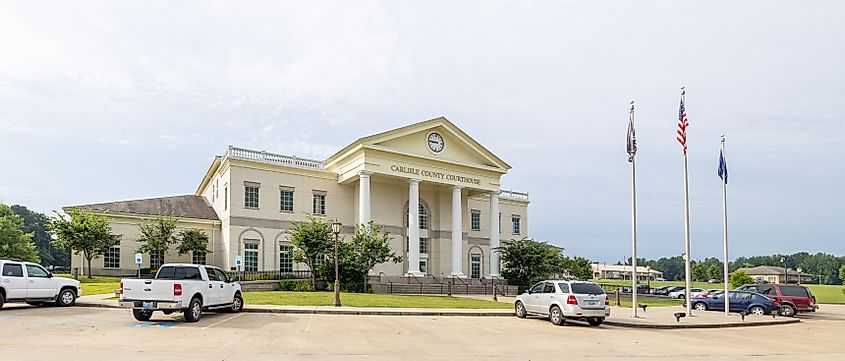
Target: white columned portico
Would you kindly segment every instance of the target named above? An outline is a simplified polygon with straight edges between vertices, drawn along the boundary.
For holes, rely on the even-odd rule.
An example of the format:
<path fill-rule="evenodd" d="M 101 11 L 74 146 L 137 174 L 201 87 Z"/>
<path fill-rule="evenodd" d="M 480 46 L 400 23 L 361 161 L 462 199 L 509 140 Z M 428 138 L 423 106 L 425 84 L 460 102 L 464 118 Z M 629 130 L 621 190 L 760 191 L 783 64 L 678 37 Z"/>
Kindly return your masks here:
<path fill-rule="evenodd" d="M 370 185 L 370 176 L 373 172 L 364 171 L 359 172 L 359 224 L 366 225 L 371 219 L 371 208 Z"/>
<path fill-rule="evenodd" d="M 496 248 L 500 246 L 499 215 L 499 192 L 490 192 L 490 237 L 489 274 L 492 276 L 499 276 L 500 264 L 499 252 Z"/>
<path fill-rule="evenodd" d="M 463 252 L 463 242 L 462 211 L 462 187 L 458 186 L 453 186 L 452 191 L 452 269 L 451 276 L 465 277 L 462 271 Z"/>
<path fill-rule="evenodd" d="M 424 276 L 420 270 L 420 248 L 419 213 L 419 186 L 420 180 L 414 179 L 409 179 L 409 194 L 408 245 L 408 273 L 417 276 Z"/>

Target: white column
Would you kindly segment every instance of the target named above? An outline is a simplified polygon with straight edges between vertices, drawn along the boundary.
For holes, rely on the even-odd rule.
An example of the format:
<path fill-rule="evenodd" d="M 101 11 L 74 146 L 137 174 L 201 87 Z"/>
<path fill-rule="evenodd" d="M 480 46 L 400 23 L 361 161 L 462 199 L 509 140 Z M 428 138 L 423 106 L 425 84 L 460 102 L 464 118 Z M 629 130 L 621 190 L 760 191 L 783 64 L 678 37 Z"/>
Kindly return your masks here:
<path fill-rule="evenodd" d="M 373 173 L 366 171 L 361 171 L 359 174 L 359 224 L 366 225 L 371 219 L 371 208 L 370 185 L 370 175 Z"/>
<path fill-rule="evenodd" d="M 412 274 L 416 276 L 423 276 L 423 275 L 419 268 L 420 254 L 419 244 L 420 240 L 419 229 L 419 185 L 420 181 L 412 178 L 409 182 L 409 214 L 408 243 L 409 247 L 408 254 L 408 274 Z"/>
<path fill-rule="evenodd" d="M 452 191 L 452 270 L 451 275 L 456 276 L 463 277 L 465 276 L 462 270 L 463 257 L 462 216 L 462 205 L 461 203 L 462 187 L 458 186 L 453 186 Z"/>
<path fill-rule="evenodd" d="M 500 263 L 499 252 L 495 249 L 500 246 L 499 217 L 499 192 L 492 192 L 490 195 L 490 220 L 489 224 L 490 230 L 490 252 L 489 261 L 490 259 L 489 274 L 492 276 L 500 276 L 499 272 L 500 268 Z"/>

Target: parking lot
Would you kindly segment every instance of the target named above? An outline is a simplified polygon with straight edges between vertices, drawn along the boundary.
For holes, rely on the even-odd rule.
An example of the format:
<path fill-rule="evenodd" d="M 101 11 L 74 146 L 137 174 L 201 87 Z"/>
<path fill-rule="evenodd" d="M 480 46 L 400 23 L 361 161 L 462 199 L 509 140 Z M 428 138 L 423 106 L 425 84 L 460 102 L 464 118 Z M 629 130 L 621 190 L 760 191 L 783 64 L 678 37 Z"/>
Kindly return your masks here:
<path fill-rule="evenodd" d="M 25 360 L 47 359 L 82 360 L 269 360 L 289 359 L 306 360 L 339 359 L 396 360 L 557 360 L 576 356 L 597 360 L 633 357 L 643 359 L 678 356 L 687 359 L 761 359 L 764 355 L 767 360 L 845 360 L 845 346 L 840 339 L 845 332 L 845 307 L 829 306 L 827 311 L 807 316 L 800 324 L 777 326 L 723 329 L 681 330 L 648 330 L 606 327 L 592 328 L 580 325 L 555 327 L 546 320 L 502 317 L 343 316 L 339 315 L 233 314 L 207 314 L 199 323 L 180 323 L 180 317 L 157 314 L 151 323 L 136 322 L 127 310 L 85 307 L 63 308 L 10 307 L 0 310 L 0 346 L 4 359 Z"/>

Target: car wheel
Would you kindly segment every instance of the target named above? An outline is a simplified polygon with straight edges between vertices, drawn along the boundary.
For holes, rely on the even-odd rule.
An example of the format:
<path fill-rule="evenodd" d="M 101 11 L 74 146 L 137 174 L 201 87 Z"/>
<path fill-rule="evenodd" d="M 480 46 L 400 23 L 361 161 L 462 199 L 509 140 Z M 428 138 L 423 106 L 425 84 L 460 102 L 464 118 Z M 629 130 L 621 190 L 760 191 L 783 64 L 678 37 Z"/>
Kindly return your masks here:
<path fill-rule="evenodd" d="M 72 306 L 75 304 L 76 296 L 75 291 L 68 289 L 63 289 L 59 294 L 58 298 L 57 298 L 56 302 L 59 306 L 66 307 Z"/>
<path fill-rule="evenodd" d="M 518 300 L 515 304 L 515 312 L 516 316 L 520 318 L 524 318 L 527 316 L 527 312 L 523 303 L 519 301 Z"/>
<path fill-rule="evenodd" d="M 794 307 L 787 305 L 781 308 L 780 314 L 783 316 L 788 317 L 792 317 L 795 315 L 796 311 Z"/>
<path fill-rule="evenodd" d="M 759 315 L 757 316 L 765 315 L 765 311 L 762 307 L 758 306 L 754 306 L 750 308 L 749 313 L 753 315 Z"/>
<path fill-rule="evenodd" d="M 148 310 L 133 309 L 133 315 L 136 320 L 141 321 L 149 321 L 152 315 L 152 311 Z"/>
<path fill-rule="evenodd" d="M 561 310 L 558 306 L 555 305 L 551 307 L 550 312 L 550 319 L 553 324 L 560 326 L 564 324 L 565 323 L 564 316 Z"/>
<path fill-rule="evenodd" d="M 707 306 L 703 302 L 699 302 L 694 304 L 694 309 L 697 311 L 705 311 L 707 310 Z"/>
<path fill-rule="evenodd" d="M 685 297 L 685 295 L 683 294 L 681 294 L 676 298 L 680 299 L 684 299 Z"/>
<path fill-rule="evenodd" d="M 233 299 L 233 301 L 232 306 L 227 310 L 232 313 L 237 313 L 242 311 L 243 307 L 243 299 L 241 295 L 240 294 L 236 294 Z"/>
<path fill-rule="evenodd" d="M 199 298 L 193 298 L 189 304 L 188 308 L 184 310 L 184 318 L 186 322 L 196 322 L 200 320 L 202 315 L 202 303 Z"/>
<path fill-rule="evenodd" d="M 0 293 L 0 308 L 2 308 L 5 302 L 5 296 L 1 291 Z"/>
<path fill-rule="evenodd" d="M 588 321 L 589 325 L 592 326 L 599 326 L 603 323 L 604 319 L 605 318 L 589 318 Z"/>

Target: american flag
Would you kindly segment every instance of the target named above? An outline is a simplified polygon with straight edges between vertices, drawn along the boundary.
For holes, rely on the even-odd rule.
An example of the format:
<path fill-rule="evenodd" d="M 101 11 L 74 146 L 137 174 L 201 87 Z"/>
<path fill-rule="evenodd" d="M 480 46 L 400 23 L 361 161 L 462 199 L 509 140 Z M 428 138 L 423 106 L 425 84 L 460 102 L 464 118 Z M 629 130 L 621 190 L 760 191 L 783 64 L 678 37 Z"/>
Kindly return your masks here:
<path fill-rule="evenodd" d="M 685 157 L 687 153 L 686 136 L 686 130 L 689 125 L 687 117 L 685 110 L 684 100 L 682 96 L 680 103 L 679 114 L 678 122 L 677 139 L 682 146 L 683 150 L 683 154 Z"/>

